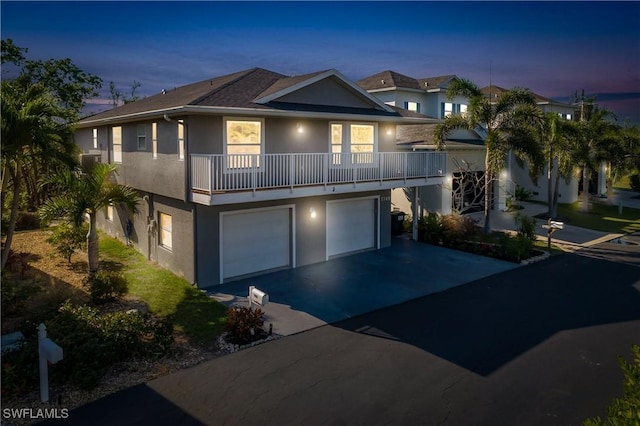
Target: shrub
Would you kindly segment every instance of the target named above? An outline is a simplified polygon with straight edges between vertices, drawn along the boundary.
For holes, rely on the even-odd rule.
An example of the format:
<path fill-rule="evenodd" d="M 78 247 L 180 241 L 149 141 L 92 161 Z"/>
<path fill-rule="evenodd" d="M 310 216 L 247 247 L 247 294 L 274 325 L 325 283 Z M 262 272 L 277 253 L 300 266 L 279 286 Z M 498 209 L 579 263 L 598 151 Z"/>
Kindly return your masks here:
<path fill-rule="evenodd" d="M 428 212 L 427 216 L 422 216 L 418 223 L 418 241 L 426 242 L 434 244 L 438 244 L 442 239 L 442 228 L 441 224 L 440 217 L 437 213 Z"/>
<path fill-rule="evenodd" d="M 625 425 L 635 425 L 640 424 L 640 345 L 635 344 L 631 347 L 634 354 L 634 359 L 631 363 L 626 361 L 623 357 L 619 357 L 618 361 L 624 375 L 623 388 L 623 397 L 614 399 L 608 408 L 606 422 L 599 417 L 589 419 L 584 422 L 584 426 Z"/>
<path fill-rule="evenodd" d="M 2 286 L 0 286 L 1 313 L 3 317 L 20 311 L 24 308 L 25 303 L 31 296 L 39 291 L 39 287 L 22 282 L 18 282 L 7 277 L 4 271 L 2 273 Z"/>
<path fill-rule="evenodd" d="M 96 304 L 101 304 L 119 298 L 128 292 L 128 285 L 126 280 L 123 275 L 115 272 L 99 270 L 94 275 L 89 277 L 86 281 L 85 286 L 88 287 L 92 301 Z"/>
<path fill-rule="evenodd" d="M 516 200 L 519 201 L 525 201 L 529 199 L 531 197 L 532 193 L 524 188 L 519 186 L 517 186 L 514 195 Z"/>
<path fill-rule="evenodd" d="M 536 231 L 535 227 L 536 223 L 535 219 L 526 215 L 522 214 L 519 212 L 515 214 L 514 220 L 518 236 L 523 237 L 532 241 L 532 242 L 536 240 Z"/>
<path fill-rule="evenodd" d="M 473 239 L 477 232 L 476 221 L 468 216 L 464 216 L 459 214 L 453 213 L 454 214 L 445 215 L 441 217 L 442 236 L 443 244 L 450 247 L 460 247 L 464 242 L 464 241 Z"/>
<path fill-rule="evenodd" d="M 24 279 L 26 270 L 28 269 L 28 263 L 27 259 L 30 253 L 20 252 L 16 252 L 10 249 L 5 266 L 10 271 L 14 273 L 19 273 L 20 279 Z"/>
<path fill-rule="evenodd" d="M 504 248 L 504 258 L 507 260 L 511 260 L 515 262 L 519 262 L 526 258 L 530 257 L 533 249 L 533 240 L 521 235 L 517 235 L 514 237 L 507 238 L 507 239 L 503 246 Z"/>
<path fill-rule="evenodd" d="M 37 212 L 20 211 L 17 216 L 15 228 L 17 230 L 34 230 L 40 228 L 40 222 L 39 217 Z"/>
<path fill-rule="evenodd" d="M 630 187 L 632 190 L 640 192 L 640 175 L 636 174 L 629 176 L 629 183 Z"/>
<path fill-rule="evenodd" d="M 226 325 L 225 329 L 228 334 L 227 340 L 240 343 L 248 342 L 258 338 L 264 336 L 265 332 L 263 328 L 264 320 L 264 312 L 258 308 L 252 309 L 245 307 L 239 307 L 235 306 L 230 308 L 228 311 Z"/>
<path fill-rule="evenodd" d="M 86 237 L 88 230 L 87 226 L 74 226 L 65 222 L 57 226 L 54 230 L 52 236 L 47 239 L 47 242 L 51 244 L 59 255 L 66 259 L 71 263 L 71 257 L 75 251 L 82 249 L 86 244 Z"/>

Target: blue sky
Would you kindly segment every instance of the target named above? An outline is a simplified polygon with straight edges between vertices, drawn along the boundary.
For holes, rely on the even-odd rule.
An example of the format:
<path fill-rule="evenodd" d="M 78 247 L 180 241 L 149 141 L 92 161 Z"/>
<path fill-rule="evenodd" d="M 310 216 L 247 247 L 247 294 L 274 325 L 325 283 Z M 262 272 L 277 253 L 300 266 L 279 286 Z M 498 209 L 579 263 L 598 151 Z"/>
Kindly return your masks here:
<path fill-rule="evenodd" d="M 616 112 L 621 120 L 627 117 L 640 124 L 640 2 L 338 2 L 155 2 L 59 2 L 1 1 L 1 31 L 2 39 L 12 38 L 18 46 L 29 48 L 29 59 L 70 58 L 83 69 L 101 77 L 104 82 L 103 97 L 108 98 L 109 80 L 126 93 L 135 79 L 141 83 L 138 94 L 147 96 L 168 88 L 254 67 L 261 67 L 285 74 L 299 74 L 334 68 L 354 81 L 387 69 L 418 78 L 452 74 L 470 79 L 480 86 L 489 84 L 490 73 L 494 84 L 507 88 L 517 86 L 526 87 L 541 95 L 564 100 L 576 91 L 597 94 L 600 103 Z"/>

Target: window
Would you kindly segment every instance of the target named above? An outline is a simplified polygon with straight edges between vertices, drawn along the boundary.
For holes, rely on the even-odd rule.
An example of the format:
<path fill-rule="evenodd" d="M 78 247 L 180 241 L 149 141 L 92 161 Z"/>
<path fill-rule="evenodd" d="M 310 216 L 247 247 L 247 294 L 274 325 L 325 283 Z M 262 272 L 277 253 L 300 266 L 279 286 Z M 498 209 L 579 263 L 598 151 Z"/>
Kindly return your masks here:
<path fill-rule="evenodd" d="M 152 123 L 152 158 L 156 159 L 158 155 L 157 136 L 157 123 L 153 122 L 155 123 Z"/>
<path fill-rule="evenodd" d="M 93 148 L 96 149 L 98 148 L 98 129 L 94 128 L 93 131 Z"/>
<path fill-rule="evenodd" d="M 107 220 L 112 222 L 114 217 L 114 209 L 112 204 L 109 204 L 106 208 L 106 212 L 105 212 Z"/>
<path fill-rule="evenodd" d="M 226 142 L 225 147 L 227 158 L 227 168 L 238 168 L 259 167 L 259 157 L 263 151 L 263 120 L 258 121 L 252 120 L 230 119 L 225 119 L 225 125 L 224 129 Z"/>
<path fill-rule="evenodd" d="M 137 127 L 137 149 L 140 150 L 146 150 L 146 126 L 143 124 L 139 124 Z"/>
<path fill-rule="evenodd" d="M 419 113 L 420 111 L 420 104 L 415 102 L 411 102 L 407 101 L 408 102 L 404 102 L 404 109 L 406 109 L 413 112 Z"/>
<path fill-rule="evenodd" d="M 331 142 L 332 162 L 335 165 L 341 164 L 343 155 L 348 153 L 352 164 L 369 164 L 373 162 L 373 154 L 376 150 L 375 142 L 376 128 L 374 124 L 349 124 L 331 123 Z"/>
<path fill-rule="evenodd" d="M 563 119 L 571 121 L 572 119 L 572 114 L 568 113 L 558 113 L 559 116 Z"/>
<path fill-rule="evenodd" d="M 161 246 L 168 249 L 172 249 L 172 216 L 164 213 L 159 212 L 159 242 Z"/>
<path fill-rule="evenodd" d="M 112 128 L 112 135 L 113 157 L 113 161 L 116 163 L 122 163 L 122 128 L 118 126 Z"/>
<path fill-rule="evenodd" d="M 184 132 L 185 127 L 184 125 L 184 121 L 179 119 L 178 124 L 178 156 L 179 160 L 184 160 L 185 141 Z"/>
<path fill-rule="evenodd" d="M 441 104 L 441 119 L 451 115 L 456 114 L 465 114 L 467 111 L 467 104 L 458 104 L 446 102 Z"/>

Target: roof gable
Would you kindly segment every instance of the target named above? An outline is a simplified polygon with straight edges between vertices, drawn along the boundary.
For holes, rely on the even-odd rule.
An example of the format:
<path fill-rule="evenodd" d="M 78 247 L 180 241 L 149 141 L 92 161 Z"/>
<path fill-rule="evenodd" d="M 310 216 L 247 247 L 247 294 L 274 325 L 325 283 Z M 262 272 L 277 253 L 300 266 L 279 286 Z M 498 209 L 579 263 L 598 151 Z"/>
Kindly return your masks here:
<path fill-rule="evenodd" d="M 400 88 L 418 90 L 422 89 L 419 82 L 413 78 L 391 70 L 387 70 L 362 79 L 356 83 L 365 90 L 369 91 L 376 90 L 382 90 L 386 89 L 388 90 Z"/>

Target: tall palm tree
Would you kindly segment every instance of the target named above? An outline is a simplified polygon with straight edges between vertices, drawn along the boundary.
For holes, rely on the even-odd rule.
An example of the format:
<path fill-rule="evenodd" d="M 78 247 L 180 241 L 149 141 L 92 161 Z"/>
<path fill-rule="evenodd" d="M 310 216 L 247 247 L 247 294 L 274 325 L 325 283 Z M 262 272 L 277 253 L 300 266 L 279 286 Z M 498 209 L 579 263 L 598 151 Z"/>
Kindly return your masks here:
<path fill-rule="evenodd" d="M 2 140 L 2 173 L 1 180 L 2 210 L 6 209 L 4 200 L 10 189 L 12 194 L 9 223 L 6 238 L 1 257 L 2 267 L 6 264 L 16 224 L 22 189 L 26 175 L 30 173 L 34 165 L 51 164 L 55 162 L 59 164 L 72 165 L 77 162 L 76 148 L 72 138 L 73 127 L 62 118 L 64 113 L 53 94 L 40 84 L 24 84 L 6 80 L 2 82 L 0 99 L 2 114 L 1 120 L 2 126 L 1 134 Z"/>
<path fill-rule="evenodd" d="M 577 136 L 574 140 L 572 152 L 575 165 L 582 169 L 583 190 L 582 193 L 582 211 L 588 212 L 590 170 L 594 170 L 602 161 L 606 161 L 610 155 L 608 151 L 611 145 L 615 143 L 618 138 L 618 126 L 614 123 L 615 115 L 606 109 L 595 106 L 588 115 L 578 123 L 578 131 Z"/>
<path fill-rule="evenodd" d="M 438 125 L 434 133 L 435 145 L 440 149 L 445 148 L 445 140 L 452 131 L 460 128 L 474 130 L 480 127 L 486 132 L 485 141 L 486 153 L 485 157 L 484 208 L 484 229 L 487 233 L 490 229 L 491 185 L 506 165 L 507 157 L 511 151 L 519 158 L 528 162 L 531 174 L 536 174 L 540 171 L 542 163 L 542 154 L 539 144 L 535 141 L 534 126 L 540 127 L 541 112 L 537 107 L 533 94 L 528 89 L 516 88 L 506 91 L 497 99 L 487 98 L 474 83 L 466 79 L 454 79 L 447 90 L 448 99 L 452 99 L 456 96 L 463 96 L 469 99 L 467 113 L 447 116 L 443 124 Z"/>
<path fill-rule="evenodd" d="M 561 177 L 567 181 L 572 177 L 574 169 L 573 159 L 571 149 L 571 142 L 577 135 L 577 127 L 574 122 L 569 121 L 562 119 L 557 113 L 547 113 L 544 117 L 540 134 L 540 141 L 543 148 L 543 153 L 547 167 L 548 209 L 548 216 L 554 219 L 557 215 L 557 206 L 559 198 L 559 184 Z"/>
<path fill-rule="evenodd" d="M 45 222 L 62 216 L 75 225 L 80 225 L 88 214 L 89 220 L 89 230 L 87 234 L 87 247 L 89 271 L 89 275 L 95 274 L 99 266 L 99 259 L 98 236 L 96 226 L 97 213 L 110 205 L 124 204 L 132 215 L 139 212 L 137 205 L 138 198 L 136 192 L 132 187 L 114 182 L 113 177 L 117 172 L 117 167 L 112 164 L 101 163 L 84 172 L 65 170 L 59 172 L 47 181 L 58 191 L 56 195 L 46 201 L 40 209 L 40 216 Z"/>

